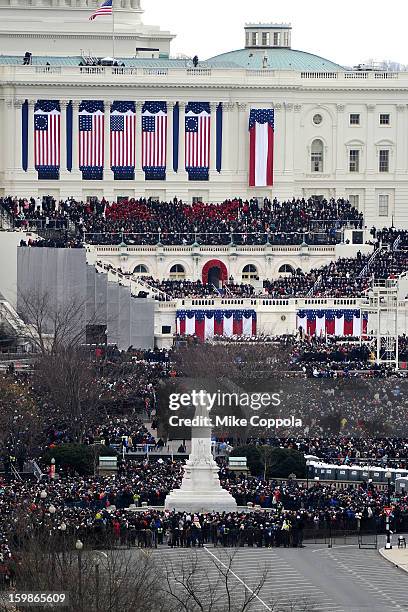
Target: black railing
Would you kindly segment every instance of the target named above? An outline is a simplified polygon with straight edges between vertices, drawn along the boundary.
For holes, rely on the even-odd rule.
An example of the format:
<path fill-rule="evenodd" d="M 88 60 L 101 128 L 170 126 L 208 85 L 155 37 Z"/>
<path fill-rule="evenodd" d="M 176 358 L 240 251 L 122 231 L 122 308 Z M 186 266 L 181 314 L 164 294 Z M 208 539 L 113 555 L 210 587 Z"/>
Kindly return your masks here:
<path fill-rule="evenodd" d="M 299 246 L 303 244 L 312 245 L 334 245 L 342 242 L 342 232 L 331 234 L 325 231 L 317 232 L 222 232 L 188 232 L 184 233 L 172 232 L 160 232 L 84 232 L 84 239 L 85 243 L 97 245 L 124 245 L 128 246 L 139 245 L 162 246 L 198 246 L 203 245 L 226 246 L 263 246 L 267 245 L 288 246 Z"/>

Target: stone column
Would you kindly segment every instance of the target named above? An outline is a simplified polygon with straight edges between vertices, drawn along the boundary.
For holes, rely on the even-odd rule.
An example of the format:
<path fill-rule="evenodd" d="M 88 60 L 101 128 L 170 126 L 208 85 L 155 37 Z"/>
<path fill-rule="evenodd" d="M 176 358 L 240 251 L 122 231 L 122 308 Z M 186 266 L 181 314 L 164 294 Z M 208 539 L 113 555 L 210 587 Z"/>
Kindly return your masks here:
<path fill-rule="evenodd" d="M 285 141 L 285 125 L 282 112 L 282 103 L 273 103 L 275 132 L 274 139 L 274 184 L 276 181 L 275 177 L 278 175 L 282 175 L 284 171 L 284 163 Z"/>
<path fill-rule="evenodd" d="M 73 111 L 72 115 L 72 174 L 79 172 L 79 114 L 79 109 L 80 101 L 76 100 L 72 100 L 72 107 Z"/>
<path fill-rule="evenodd" d="M 15 140 L 13 150 L 14 148 L 14 161 L 13 166 L 17 172 L 22 172 L 22 111 L 23 99 L 14 99 L 14 126 Z"/>
<path fill-rule="evenodd" d="M 166 154 L 166 177 L 174 176 L 173 165 L 173 111 L 175 104 L 174 102 L 167 102 L 167 131 Z"/>
<path fill-rule="evenodd" d="M 144 102 L 142 101 L 135 101 L 136 125 L 136 129 L 135 140 L 136 144 L 135 161 L 135 180 L 139 182 L 139 181 L 144 182 L 145 178 L 144 173 L 142 169 L 142 109 Z"/>
<path fill-rule="evenodd" d="M 294 105 L 291 103 L 284 103 L 285 113 L 285 145 L 284 168 L 284 174 L 293 174 L 294 162 L 294 142 L 295 136 L 293 127 L 294 118 L 293 111 Z"/>
<path fill-rule="evenodd" d="M 376 149 L 374 142 L 375 139 L 374 134 L 374 113 L 376 106 L 373 104 L 367 104 L 367 127 L 366 150 L 366 172 L 371 175 L 378 173 L 378 152 Z"/>
<path fill-rule="evenodd" d="M 211 125 L 210 132 L 210 176 L 216 176 L 217 172 L 216 171 L 216 151 L 217 137 L 216 139 L 217 132 L 216 125 L 217 123 L 216 118 L 216 114 L 218 103 L 216 102 L 211 102 L 210 105 L 211 116 L 210 125 Z"/>
<path fill-rule="evenodd" d="M 248 146 L 246 146 L 248 137 L 247 114 L 247 104 L 239 102 L 237 104 L 238 110 L 237 133 L 237 165 L 236 172 L 248 172 Z"/>
<path fill-rule="evenodd" d="M 185 167 L 185 114 L 186 102 L 182 101 L 183 102 L 179 102 L 179 155 L 178 174 L 180 180 L 187 180 L 187 177 Z"/>
<path fill-rule="evenodd" d="M 67 138 L 66 119 L 66 115 L 68 102 L 65 100 L 60 102 L 61 115 L 60 126 L 60 174 L 65 173 L 67 169 L 67 154 L 66 156 L 67 148 Z"/>
<path fill-rule="evenodd" d="M 301 132 L 301 118 L 302 104 L 294 104 L 294 119 L 293 123 L 294 127 L 294 140 Z M 302 174 L 302 159 L 304 152 L 300 153 L 298 147 L 294 146 L 293 157 L 293 172 L 294 176 L 298 173 Z"/>
<path fill-rule="evenodd" d="M 235 108 L 235 104 L 231 102 L 222 102 L 223 114 L 223 123 L 222 130 L 223 134 L 222 147 L 222 173 L 226 172 L 230 172 L 233 170 L 232 163 L 232 151 L 234 150 L 233 143 L 233 131 L 232 126 L 233 112 Z"/>
<path fill-rule="evenodd" d="M 35 170 L 34 162 L 34 107 L 37 100 L 29 99 L 28 102 L 28 172 L 31 172 Z"/>
<path fill-rule="evenodd" d="M 337 116 L 337 129 L 335 130 L 336 144 L 336 155 L 335 172 L 337 176 L 345 174 L 345 156 L 346 154 L 344 144 L 344 114 L 345 106 L 342 104 L 336 104 Z M 365 162 L 362 158 L 360 161 L 360 170 Z M 367 154 L 366 150 L 364 153 Z"/>
<path fill-rule="evenodd" d="M 396 132 L 398 136 L 396 140 L 396 155 L 395 170 L 397 174 L 406 173 L 407 169 L 407 160 L 405 156 L 407 139 L 406 131 L 407 129 L 407 112 L 406 114 L 407 104 L 399 104 L 396 106 L 397 114 L 397 119 Z"/>
<path fill-rule="evenodd" d="M 113 178 L 110 161 L 110 110 L 112 102 L 111 100 L 104 100 L 104 159 L 103 174 L 104 180 L 107 179 L 109 180 Z"/>

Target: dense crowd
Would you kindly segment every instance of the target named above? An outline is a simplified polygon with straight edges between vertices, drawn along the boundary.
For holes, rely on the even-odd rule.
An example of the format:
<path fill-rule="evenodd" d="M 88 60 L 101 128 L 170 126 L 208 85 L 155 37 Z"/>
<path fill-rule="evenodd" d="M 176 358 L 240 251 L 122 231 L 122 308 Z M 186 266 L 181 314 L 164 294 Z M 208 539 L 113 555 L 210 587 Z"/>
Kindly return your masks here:
<path fill-rule="evenodd" d="M 59 202 L 50 197 L 23 199 L 8 197 L 0 199 L 0 204 L 13 216 L 15 227 L 29 229 L 49 227 L 66 230 L 71 222 L 87 243 L 118 244 L 124 241 L 128 244 L 231 244 L 299 244 L 307 242 L 335 243 L 339 241 L 336 230 L 347 224 L 355 228 L 363 228 L 363 215 L 345 199 L 294 199 L 280 203 L 276 198 L 272 201 L 266 198 L 262 202 L 257 199 L 245 200 L 237 198 L 217 204 L 196 203 L 189 205 L 176 198 L 171 202 L 159 202 L 143 199 L 125 199 L 119 202 L 93 199 L 87 202 L 78 202 L 71 198 Z"/>
<path fill-rule="evenodd" d="M 302 546 L 304 536 L 309 537 L 320 530 L 381 531 L 384 527 L 384 508 L 388 503 L 388 492 L 379 490 L 373 483 L 363 483 L 355 488 L 337 489 L 331 483 L 314 483 L 311 487 L 299 486 L 295 480 L 280 483 L 230 473 L 223 467 L 220 472 L 221 484 L 234 495 L 239 506 L 256 505 L 269 510 L 265 513 L 256 509 L 225 513 L 179 513 L 152 508 L 136 510 L 145 500 L 152 505 L 162 505 L 166 493 L 180 483 L 182 465 L 178 463 L 160 461 L 153 463 L 128 464 L 126 471 L 115 477 L 63 478 L 42 483 L 16 482 L 3 484 L 0 489 L 0 552 L 4 560 L 10 559 L 12 549 L 20 546 L 26 539 L 43 532 L 47 533 L 61 544 L 63 538 L 73 542 L 78 539 L 91 546 L 105 546 L 109 543 L 125 546 L 156 547 L 164 544 L 173 547 L 191 547 L 211 543 L 215 546 L 247 546 L 251 547 Z M 408 525 L 408 496 L 400 495 L 394 504 L 392 520 L 394 530 L 405 530 Z"/>
<path fill-rule="evenodd" d="M 157 299 L 164 299 L 164 293 L 167 300 L 175 299 L 217 297 L 240 297 L 245 298 L 254 296 L 256 292 L 252 285 L 244 283 L 234 283 L 232 279 L 224 284 L 219 288 L 210 283 L 203 283 L 200 281 L 178 280 L 157 280 L 152 277 L 143 277 L 143 282 L 149 286 L 158 289 L 162 295 L 158 294 Z"/>

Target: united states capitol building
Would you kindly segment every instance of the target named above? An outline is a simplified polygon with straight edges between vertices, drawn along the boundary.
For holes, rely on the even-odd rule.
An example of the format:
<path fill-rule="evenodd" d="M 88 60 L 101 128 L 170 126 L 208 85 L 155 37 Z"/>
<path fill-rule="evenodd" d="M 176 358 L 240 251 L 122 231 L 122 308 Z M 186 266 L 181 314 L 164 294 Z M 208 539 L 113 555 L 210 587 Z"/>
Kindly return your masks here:
<path fill-rule="evenodd" d="M 88 21 L 98 3 L 93 0 L 0 0 L 0 37 L 3 51 L 0 60 L 2 146 L 0 161 L 2 195 L 52 195 L 57 198 L 103 196 L 109 199 L 144 194 L 167 202 L 176 195 L 186 201 L 221 201 L 227 197 L 275 196 L 281 199 L 302 196 L 346 197 L 363 212 L 367 225 L 408 227 L 408 125 L 406 92 L 408 77 L 407 73 L 376 70 L 349 70 L 331 61 L 291 47 L 291 26 L 287 24 L 248 24 L 243 32 L 243 48 L 200 61 L 194 66 L 192 60 L 171 58 L 170 46 L 175 34 L 143 23 L 140 0 L 119 0 L 115 7 L 115 65 L 102 65 L 96 61 L 112 55 L 111 17 Z M 274 109 L 274 142 L 273 187 L 249 187 L 248 174 L 249 150 L 248 121 L 251 108 Z M 189 102 L 208 102 L 212 118 L 209 145 L 209 169 L 207 180 L 194 180 L 185 170 L 185 147 L 183 114 Z M 166 103 L 167 123 L 165 178 L 150 180 L 142 169 L 142 107 L 148 100 Z M 113 102 L 130 101 L 134 103 L 136 124 L 134 168 L 130 178 L 114 175 L 110 160 L 109 116 Z M 39 100 L 57 102 L 60 113 L 60 143 L 57 175 L 38 173 L 34 154 L 34 111 Z M 104 113 L 103 166 L 97 178 L 80 171 L 78 128 L 78 112 L 83 101 L 96 101 Z M 31 55 L 29 63 L 23 66 L 23 56 L 28 51 Z M 175 107 L 180 119 L 174 125 Z M 222 121 L 215 120 L 222 113 Z"/>

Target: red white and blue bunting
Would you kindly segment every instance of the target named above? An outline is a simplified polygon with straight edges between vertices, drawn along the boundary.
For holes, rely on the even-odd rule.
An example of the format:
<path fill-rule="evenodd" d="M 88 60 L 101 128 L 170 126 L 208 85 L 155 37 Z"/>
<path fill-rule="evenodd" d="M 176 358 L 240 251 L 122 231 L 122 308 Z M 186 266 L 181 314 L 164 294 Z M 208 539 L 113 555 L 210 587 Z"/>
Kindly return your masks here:
<path fill-rule="evenodd" d="M 358 337 L 367 333 L 367 317 L 365 313 L 363 316 L 359 309 L 345 310 L 334 310 L 299 310 L 297 314 L 297 330 L 301 329 L 305 334 L 321 336 L 329 335 L 334 336 L 351 336 Z"/>
<path fill-rule="evenodd" d="M 221 336 L 230 337 L 235 335 L 242 336 L 252 336 L 256 335 L 256 312 L 253 310 L 178 310 L 176 314 L 176 325 L 177 333 L 181 335 L 193 335 L 203 340 L 216 336 Z"/>

